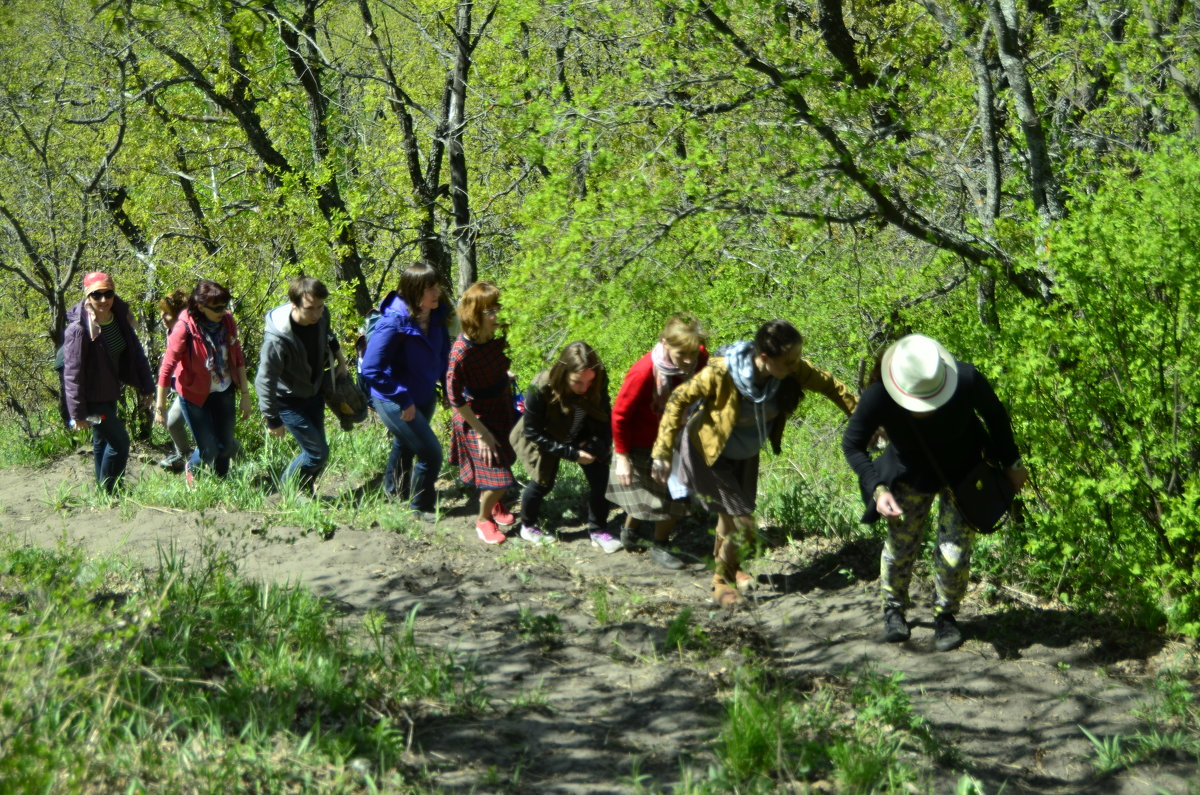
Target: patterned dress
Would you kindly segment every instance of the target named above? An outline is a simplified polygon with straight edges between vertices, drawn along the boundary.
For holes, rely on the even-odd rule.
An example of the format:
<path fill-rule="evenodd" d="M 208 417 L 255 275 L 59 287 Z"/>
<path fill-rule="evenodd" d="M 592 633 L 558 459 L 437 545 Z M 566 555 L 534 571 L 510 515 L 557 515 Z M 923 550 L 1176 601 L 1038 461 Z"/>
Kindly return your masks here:
<path fill-rule="evenodd" d="M 516 457 L 508 437 L 516 420 L 508 373 L 510 360 L 506 353 L 507 341 L 498 337 L 483 343 L 474 343 L 461 334 L 451 347 L 446 383 L 449 402 L 453 407 L 469 406 L 495 437 L 499 450 L 500 465 L 487 467 L 481 460 L 482 445 L 478 435 L 456 410 L 453 416 L 450 463 L 459 465 L 461 481 L 481 490 L 502 490 L 516 485 L 510 468 Z"/>

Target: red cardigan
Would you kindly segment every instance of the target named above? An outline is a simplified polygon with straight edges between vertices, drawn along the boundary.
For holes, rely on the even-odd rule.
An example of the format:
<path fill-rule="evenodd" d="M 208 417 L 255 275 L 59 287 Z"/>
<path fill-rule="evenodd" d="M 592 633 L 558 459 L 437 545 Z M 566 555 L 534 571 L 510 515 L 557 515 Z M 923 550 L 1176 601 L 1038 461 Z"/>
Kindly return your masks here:
<path fill-rule="evenodd" d="M 655 382 L 651 354 L 647 353 L 634 364 L 626 374 L 612 408 L 612 424 L 614 451 L 619 454 L 627 454 L 633 449 L 642 448 L 648 450 L 654 446 L 662 414 L 654 411 Z M 707 352 L 702 345 L 699 352 L 696 372 L 704 367 L 708 358 Z M 672 384 L 672 389 L 686 379 L 675 377 Z"/>
<path fill-rule="evenodd" d="M 159 386 L 170 386 L 173 376 L 175 390 L 186 400 L 197 405 L 202 405 L 210 393 L 212 375 L 207 365 L 209 357 L 203 334 L 185 308 L 180 314 L 168 337 L 166 351 L 159 371 L 158 382 Z M 235 386 L 241 386 L 237 381 L 238 370 L 245 366 L 244 356 L 236 335 L 236 324 L 231 313 L 226 312 L 223 317 L 228 345 L 229 370 Z"/>

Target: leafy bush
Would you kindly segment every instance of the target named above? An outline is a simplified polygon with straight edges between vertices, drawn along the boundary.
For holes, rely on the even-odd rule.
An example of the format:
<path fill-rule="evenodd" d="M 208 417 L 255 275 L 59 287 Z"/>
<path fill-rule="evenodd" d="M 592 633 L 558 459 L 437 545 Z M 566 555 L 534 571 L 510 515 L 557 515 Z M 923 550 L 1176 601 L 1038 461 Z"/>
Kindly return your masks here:
<path fill-rule="evenodd" d="M 1200 635 L 1200 419 L 1196 406 L 1200 374 L 1200 160 L 1188 149 L 1145 158 L 1137 179 L 1114 173 L 1096 196 L 1076 202 L 1071 219 L 1053 232 L 1046 255 L 1058 279 L 1058 300 L 1043 308 L 1022 303 L 1006 312 L 1003 337 L 988 372 L 1004 373 L 997 383 L 1010 405 L 1035 475 L 1029 530 L 1016 536 L 1027 554 L 1027 574 L 1042 591 L 1054 590 L 1064 600 L 1108 609 L 1121 605 L 1141 624 L 1161 623 L 1190 636 Z"/>

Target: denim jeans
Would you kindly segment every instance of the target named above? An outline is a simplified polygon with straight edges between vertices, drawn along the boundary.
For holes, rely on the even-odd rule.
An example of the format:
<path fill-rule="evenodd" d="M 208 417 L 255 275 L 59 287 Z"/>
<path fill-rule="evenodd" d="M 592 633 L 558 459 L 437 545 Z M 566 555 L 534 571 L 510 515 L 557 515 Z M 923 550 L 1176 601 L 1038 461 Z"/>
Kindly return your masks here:
<path fill-rule="evenodd" d="M 118 415 L 116 401 L 89 402 L 87 404 L 87 416 L 103 415 L 103 421 L 92 425 L 94 467 L 96 480 L 99 486 L 109 493 L 113 492 L 118 482 L 125 472 L 130 450 L 130 439 L 125 425 Z"/>
<path fill-rule="evenodd" d="M 214 471 L 218 476 L 223 477 L 227 474 L 234 443 L 235 411 L 235 389 L 231 386 L 223 391 L 210 393 L 201 406 L 180 397 L 182 412 L 197 446 L 190 459 L 193 465 L 202 462 Z"/>
<path fill-rule="evenodd" d="M 385 471 L 383 487 L 384 492 L 402 499 L 406 497 L 410 485 L 412 490 L 411 506 L 414 510 L 432 512 L 436 504 L 435 484 L 442 465 L 443 454 L 440 443 L 429 424 L 437 401 L 431 401 L 425 406 L 414 404 L 416 410 L 412 420 L 406 422 L 402 418 L 403 409 L 396 402 L 372 397 L 372 404 L 384 425 L 392 433 L 393 443 Z"/>
<path fill-rule="evenodd" d="M 310 488 L 328 463 L 329 449 L 325 433 L 325 405 L 322 396 L 318 394 L 310 398 L 279 397 L 279 418 L 301 448 L 301 452 L 290 463 L 283 473 L 282 482 L 298 476 L 300 488 Z"/>
<path fill-rule="evenodd" d="M 166 416 L 166 426 L 174 447 L 176 454 L 185 459 L 191 455 L 193 449 L 189 435 L 189 430 L 183 415 L 182 406 L 184 399 L 176 394 L 171 403 Z"/>

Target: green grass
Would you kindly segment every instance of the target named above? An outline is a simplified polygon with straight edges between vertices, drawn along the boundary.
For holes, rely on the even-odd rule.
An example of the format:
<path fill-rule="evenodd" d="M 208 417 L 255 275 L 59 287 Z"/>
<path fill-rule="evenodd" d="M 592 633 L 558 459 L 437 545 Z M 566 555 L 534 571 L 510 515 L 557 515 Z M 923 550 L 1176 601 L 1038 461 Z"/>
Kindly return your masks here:
<path fill-rule="evenodd" d="M 362 791 L 365 777 L 392 790 L 422 791 L 422 780 L 406 780 L 396 766 L 415 720 L 436 715 L 477 714 L 489 703 L 472 669 L 446 653 L 417 645 L 411 615 L 400 631 L 389 631 L 378 614 L 369 614 L 359 627 L 346 626 L 331 607 L 304 589 L 253 583 L 239 578 L 230 561 L 217 557 L 188 564 L 168 554 L 154 572 L 131 572 L 86 562 L 77 551 L 8 547 L 0 550 L 0 629 L 7 641 L 0 663 L 0 788 L 4 791 L 100 791 L 279 792 L 310 789 L 334 792 Z"/>
<path fill-rule="evenodd" d="M 932 764 L 946 764 L 954 760 L 953 750 L 936 739 L 920 717 L 915 714 L 901 686 L 902 674 L 883 676 L 866 670 L 847 680 L 836 678 L 824 681 L 806 692 L 799 684 L 756 668 L 738 669 L 732 691 L 725 700 L 725 714 L 714 747 L 716 761 L 703 776 L 688 775 L 680 791 L 692 793 L 803 791 L 808 784 L 819 782 L 833 783 L 833 791 L 845 793 L 899 793 L 928 790 L 927 772 Z"/>

